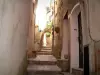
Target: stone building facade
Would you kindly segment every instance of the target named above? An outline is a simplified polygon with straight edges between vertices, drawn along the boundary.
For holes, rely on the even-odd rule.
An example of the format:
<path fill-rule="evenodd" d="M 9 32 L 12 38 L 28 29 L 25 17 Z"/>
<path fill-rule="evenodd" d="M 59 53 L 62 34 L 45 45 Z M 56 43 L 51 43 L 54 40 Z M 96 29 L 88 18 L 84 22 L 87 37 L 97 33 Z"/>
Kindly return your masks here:
<path fill-rule="evenodd" d="M 78 68 L 79 68 L 79 47 L 78 38 L 77 17 L 79 12 L 81 12 L 82 26 L 82 34 L 83 40 L 82 38 L 83 43 L 82 47 L 83 53 L 83 58 L 85 57 L 85 56 L 84 52 L 86 51 L 85 48 L 87 45 L 89 49 L 88 52 L 89 50 L 89 58 L 88 56 L 89 64 L 89 72 L 92 73 L 96 73 L 94 72 L 98 73 L 99 71 L 99 67 L 100 63 L 99 58 L 99 46 L 100 46 L 99 42 L 100 36 L 99 37 L 100 30 L 99 32 L 100 28 L 99 24 L 100 24 L 99 18 L 100 18 L 98 14 L 99 14 L 100 10 L 99 11 L 100 1 L 98 0 L 93 1 L 95 0 L 57 0 L 57 1 L 55 0 L 55 10 L 54 25 L 55 27 L 59 27 L 60 28 L 60 32 L 59 33 L 55 39 L 55 46 L 53 50 L 54 51 L 54 55 L 58 58 L 61 58 L 61 51 L 63 50 L 62 47 L 63 39 L 62 41 L 63 37 L 63 23 L 64 17 L 67 11 L 67 16 L 68 14 L 66 25 L 68 25 L 68 34 L 69 32 L 68 36 L 69 38 L 68 45 L 69 43 L 68 53 L 70 57 L 69 56 L 70 66 L 71 69 L 75 67 Z M 85 60 L 84 58 L 83 61 L 85 64 Z M 59 41 L 56 39 L 59 38 Z"/>
<path fill-rule="evenodd" d="M 54 27 L 55 29 L 58 28 L 59 32 L 55 34 L 54 35 L 54 47 L 53 52 L 55 57 L 57 58 L 61 58 L 61 54 L 62 44 L 62 32 L 63 18 L 63 14 L 62 16 L 63 12 L 63 1 L 61 0 L 56 0 L 54 4 Z M 57 31 L 55 30 L 54 30 L 55 32 Z"/>

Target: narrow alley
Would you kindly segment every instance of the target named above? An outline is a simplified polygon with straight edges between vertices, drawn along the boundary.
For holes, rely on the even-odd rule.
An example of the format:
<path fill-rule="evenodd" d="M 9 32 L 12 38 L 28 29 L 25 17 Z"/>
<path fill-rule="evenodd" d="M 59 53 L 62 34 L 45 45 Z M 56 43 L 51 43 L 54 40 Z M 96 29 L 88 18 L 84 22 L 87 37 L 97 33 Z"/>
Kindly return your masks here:
<path fill-rule="evenodd" d="M 53 28 L 54 28 L 54 9 L 55 11 L 54 6 L 54 0 L 47 0 L 41 1 L 43 0 L 38 0 L 37 3 L 35 13 L 36 13 L 35 16 L 35 35 L 34 33 L 35 37 L 34 39 L 35 41 L 34 45 L 35 44 L 34 48 L 35 47 L 33 51 L 32 49 L 33 54 L 31 54 L 35 56 L 28 57 L 28 64 L 27 71 L 28 75 L 72 75 L 68 72 L 62 71 L 64 70 L 60 67 L 64 67 L 60 65 L 62 64 L 63 60 L 64 61 L 66 65 L 68 61 L 68 59 L 66 59 L 62 60 L 55 57 L 59 55 L 53 56 L 55 55 L 53 49 L 55 45 L 54 40 L 56 39 L 55 36 L 55 35 L 59 35 L 56 33 L 55 32 Z M 66 71 L 69 69 L 65 68 Z M 65 65 L 64 65 L 64 66 L 68 67 Z M 42 13 L 41 11 L 42 9 Z"/>
<path fill-rule="evenodd" d="M 99 37 L 100 31 L 100 14 L 99 16 L 100 10 L 100 0 L 0 0 L 0 75 L 100 75 L 100 35 Z"/>

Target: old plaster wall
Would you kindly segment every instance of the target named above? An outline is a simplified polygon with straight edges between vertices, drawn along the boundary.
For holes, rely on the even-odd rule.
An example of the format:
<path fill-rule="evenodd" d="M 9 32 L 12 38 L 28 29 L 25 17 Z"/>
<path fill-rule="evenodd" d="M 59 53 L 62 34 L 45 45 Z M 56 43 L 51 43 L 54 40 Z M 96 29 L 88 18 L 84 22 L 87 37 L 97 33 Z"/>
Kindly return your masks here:
<path fill-rule="evenodd" d="M 31 4 L 31 0 L 0 0 L 0 75 L 25 75 L 24 72 L 25 70 L 26 72 L 26 68 L 25 66 L 27 61 L 26 60 L 26 50 L 27 42 L 28 30 L 28 26 L 30 23 L 30 18 L 31 14 L 30 16 Z"/>
<path fill-rule="evenodd" d="M 80 4 L 82 16 L 82 25 L 83 29 L 82 27 L 83 35 L 83 46 L 87 45 L 88 43 L 89 45 L 89 59 L 90 65 L 89 63 L 90 68 L 90 72 L 93 72 L 91 73 L 98 71 L 99 71 L 100 66 L 99 62 L 100 64 L 100 60 L 97 58 L 100 58 L 99 54 L 100 44 L 99 39 L 100 41 L 100 36 L 98 35 L 100 32 L 100 24 L 99 26 L 100 22 L 99 20 L 100 16 L 99 18 L 100 15 L 98 15 L 100 12 L 100 8 L 99 10 L 100 5 L 100 1 L 98 0 L 93 1 L 95 0 L 83 0 L 85 1 Z"/>
<path fill-rule="evenodd" d="M 90 39 L 90 36 L 89 36 L 89 29 L 88 29 L 88 5 L 87 5 L 87 1 L 85 0 L 84 2 L 79 2 L 79 8 L 76 8 L 77 10 L 76 11 L 81 11 L 81 18 L 82 18 L 82 36 L 83 36 L 83 49 L 85 45 L 88 45 L 89 44 L 89 62 L 90 62 L 90 72 L 94 71 L 95 68 L 95 65 L 94 65 L 95 62 L 94 62 L 94 59 L 95 57 L 94 57 L 95 52 L 94 52 L 94 42 Z M 74 46 L 72 45 L 73 44 L 73 42 L 71 42 L 71 52 L 72 54 L 71 54 L 71 58 L 72 58 L 71 60 L 72 60 L 71 63 L 72 63 L 72 61 L 74 62 L 74 59 L 73 59 L 73 54 L 75 54 L 75 55 L 78 54 L 79 55 L 79 51 L 78 51 L 79 49 L 78 49 L 78 46 L 74 48 L 73 48 Z M 78 61 L 76 62 L 77 63 L 77 65 L 80 64 L 78 63 L 79 62 L 79 59 L 78 59 L 79 57 L 77 56 L 77 60 L 75 60 L 75 61 Z M 74 33 L 74 35 L 77 35 L 77 34 L 75 34 L 75 32 L 77 32 L 77 31 L 72 32 Z M 72 52 L 74 49 L 76 52 L 73 52 L 73 53 Z M 78 42 L 78 38 L 76 38 L 77 42 Z M 76 23 L 73 23 L 74 26 Z M 73 15 L 70 16 L 75 17 Z M 75 19 L 73 18 L 74 21 L 75 21 Z M 73 22 L 72 20 L 70 23 Z M 76 36 L 73 36 L 73 37 L 76 37 Z M 76 14 L 76 12 L 74 12 Z M 77 4 L 74 7 L 75 7 Z M 77 20 L 77 17 L 76 20 Z M 75 66 L 78 67 L 78 66 Z M 77 30 L 77 28 L 76 29 Z M 78 43 L 77 44 L 78 45 Z M 75 8 L 74 8 L 75 9 Z M 71 19 L 70 20 L 71 20 Z M 76 22 L 77 22 L 77 21 Z M 71 27 L 70 27 L 71 28 Z M 71 40 L 72 41 L 72 40 Z M 74 43 L 75 44 L 75 43 Z M 73 47 L 72 46 L 73 46 Z M 73 48 L 73 49 L 72 48 Z M 78 49 L 78 50 L 77 49 Z M 73 68 L 73 67 L 72 68 Z"/>
<path fill-rule="evenodd" d="M 99 53 L 100 45 L 100 41 L 99 43 L 100 39 L 100 35 L 99 37 L 100 31 L 100 24 L 99 26 L 100 22 L 99 20 L 100 18 L 100 14 L 99 16 L 100 11 L 99 6 L 100 8 L 100 1 L 98 0 L 93 1 L 95 0 L 84 0 L 86 8 L 86 18 L 87 22 L 86 22 L 88 26 L 89 29 L 87 30 L 91 32 L 89 32 L 89 38 L 88 36 L 89 40 L 88 42 L 89 44 L 89 52 L 90 60 L 89 58 L 90 62 L 90 72 L 92 72 L 99 71 L 100 65 L 99 63 L 100 61 L 98 58 L 100 58 Z"/>
<path fill-rule="evenodd" d="M 93 1 L 95 0 L 83 0 L 85 1 L 80 3 L 82 4 L 79 6 L 81 6 L 82 20 L 82 24 L 83 30 L 82 28 L 83 32 L 83 46 L 88 45 L 89 45 L 89 60 L 90 64 L 89 62 L 90 72 L 94 73 L 92 72 L 95 72 L 99 70 L 99 64 L 98 64 L 100 61 L 98 60 L 99 56 L 100 42 L 99 43 L 100 37 L 98 34 L 100 33 L 100 25 L 98 24 L 100 24 L 99 20 L 100 16 L 99 18 L 100 15 L 98 15 L 100 12 L 100 8 L 99 10 L 100 5 L 100 1 L 98 0 Z"/>
<path fill-rule="evenodd" d="M 35 45 L 35 49 L 33 50 L 37 50 L 35 51 L 40 50 L 40 43 L 42 32 L 39 31 L 39 26 L 35 25 L 35 43 L 34 41 Z"/>
<path fill-rule="evenodd" d="M 66 18 L 63 22 L 63 37 L 62 48 L 61 59 L 65 59 L 64 56 L 67 55 L 68 55 L 68 43 L 69 37 L 68 24 L 68 20 Z"/>
<path fill-rule="evenodd" d="M 100 52 L 99 54 L 100 49 L 100 36 L 97 34 L 100 34 L 100 20 L 99 22 L 100 18 L 100 15 L 98 15 L 100 12 L 100 8 L 99 10 L 100 5 L 100 1 L 98 0 L 94 0 L 96 1 L 90 0 L 92 1 L 89 0 L 89 15 L 88 13 L 89 17 L 89 21 L 90 29 L 90 34 L 92 38 L 92 40 L 99 41 L 99 42 L 94 42 L 95 44 L 94 43 L 95 47 L 92 52 L 95 52 L 97 54 L 93 54 L 92 57 L 94 56 L 97 57 L 93 60 L 91 61 L 96 61 L 94 63 L 96 64 L 94 69 L 94 66 L 93 68 L 93 72 L 94 70 L 95 69 L 95 71 L 99 72 L 100 70 L 100 60 L 97 58 L 100 58 Z M 91 64 L 94 65 L 93 63 Z M 91 15 L 92 15 L 92 16 L 91 17 Z"/>
<path fill-rule="evenodd" d="M 33 51 L 34 49 L 34 45 L 35 33 L 35 13 L 36 3 L 32 3 L 35 1 L 31 2 L 30 6 L 32 7 L 31 12 L 30 11 L 31 17 L 29 18 L 31 18 L 29 26 L 28 38 L 27 43 L 27 50 L 29 51 Z"/>
<path fill-rule="evenodd" d="M 90 35 L 89 30 L 89 26 L 88 22 L 89 24 L 88 14 L 89 10 L 88 12 L 88 0 L 84 0 L 84 2 L 81 1 L 80 4 L 81 13 L 82 23 L 82 28 L 83 42 L 83 48 L 87 45 L 89 46 L 89 68 L 90 72 L 94 72 L 95 70 L 95 57 L 94 54 L 95 56 L 94 48 L 94 44 L 93 39 L 92 41 Z M 83 50 L 84 50 L 85 49 L 83 49 Z"/>
<path fill-rule="evenodd" d="M 65 15 L 67 12 L 67 10 L 69 14 L 70 13 L 73 7 L 78 1 L 79 0 L 73 0 L 75 1 L 71 0 L 55 0 L 55 15 L 54 22 L 55 28 L 56 26 L 60 28 L 60 33 L 58 35 L 59 39 L 58 37 L 59 41 L 57 42 L 56 36 L 55 38 L 55 42 L 54 43 L 56 46 L 55 48 L 57 48 L 57 47 L 56 43 L 58 44 L 62 44 L 59 46 L 62 48 L 58 48 L 61 49 L 57 51 L 56 49 L 55 51 L 56 55 L 58 51 L 58 55 L 56 56 L 61 56 L 59 54 L 62 52 L 60 51 L 64 49 L 62 49 L 63 38 L 62 40 L 63 36 L 63 19 Z"/>
<path fill-rule="evenodd" d="M 67 11 L 68 11 L 68 5 L 67 7 L 68 3 L 68 0 L 62 0 L 63 2 L 63 19 L 64 17 L 65 16 Z"/>
<path fill-rule="evenodd" d="M 100 15 L 98 15 L 100 12 L 100 8 L 99 10 L 100 5 L 100 1 L 98 0 L 93 1 L 95 0 L 90 0 L 88 1 L 89 9 L 89 14 L 87 15 L 89 15 L 88 19 L 89 17 L 89 22 L 90 28 L 91 36 L 94 40 L 99 41 L 100 40 L 100 36 L 97 35 L 100 34 Z"/>

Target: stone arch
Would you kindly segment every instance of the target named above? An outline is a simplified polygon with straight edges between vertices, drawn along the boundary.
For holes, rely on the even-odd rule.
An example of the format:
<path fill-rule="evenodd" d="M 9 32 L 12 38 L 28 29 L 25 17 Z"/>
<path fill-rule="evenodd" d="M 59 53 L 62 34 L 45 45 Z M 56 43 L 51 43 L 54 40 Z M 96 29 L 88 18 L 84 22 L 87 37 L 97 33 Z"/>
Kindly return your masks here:
<path fill-rule="evenodd" d="M 70 52 L 71 56 L 70 58 L 71 58 L 70 62 L 71 60 L 71 66 L 70 64 L 71 68 L 76 67 L 74 68 L 79 68 L 79 57 L 78 59 L 79 55 L 79 48 L 78 35 L 78 18 L 77 17 L 78 15 L 81 11 L 80 7 L 80 3 L 77 3 L 73 8 L 71 11 L 69 18 L 70 20 L 70 38 L 71 36 L 70 40 L 71 44 L 70 42 L 70 48 L 71 52 L 70 50 L 71 54 Z"/>

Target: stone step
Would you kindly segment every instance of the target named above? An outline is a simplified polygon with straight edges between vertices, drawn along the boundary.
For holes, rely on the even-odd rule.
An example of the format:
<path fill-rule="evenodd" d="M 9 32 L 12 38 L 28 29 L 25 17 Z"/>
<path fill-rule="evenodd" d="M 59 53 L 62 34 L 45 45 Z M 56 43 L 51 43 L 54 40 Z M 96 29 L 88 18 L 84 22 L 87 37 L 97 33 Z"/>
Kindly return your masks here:
<path fill-rule="evenodd" d="M 51 72 L 39 72 L 37 73 L 31 72 L 30 71 L 28 75 L 73 75 L 73 74 L 66 72 L 61 72 L 57 73 Z"/>
<path fill-rule="evenodd" d="M 57 61 L 44 61 L 34 60 L 30 59 L 29 61 L 28 59 L 28 64 L 32 64 L 39 65 L 53 65 L 57 64 Z"/>
<path fill-rule="evenodd" d="M 36 73 L 32 72 L 30 72 L 26 75 L 65 75 L 61 72 L 59 73 L 49 72 L 34 72 Z"/>
<path fill-rule="evenodd" d="M 36 55 L 52 55 L 52 52 L 48 51 L 40 51 L 36 53 L 38 54 Z"/>
<path fill-rule="evenodd" d="M 50 55 L 37 55 L 37 57 L 35 58 L 29 58 L 28 60 L 28 64 L 32 64 L 43 65 L 56 65 L 57 64 L 57 60 L 54 56 Z"/>
<path fill-rule="evenodd" d="M 41 49 L 42 52 L 52 52 L 51 48 L 50 50 L 42 49 Z"/>
<path fill-rule="evenodd" d="M 40 75 L 43 74 L 43 75 L 48 75 L 48 74 L 52 75 L 53 74 L 53 75 L 57 75 L 60 74 L 61 75 L 62 72 L 61 72 L 61 69 L 57 66 L 57 59 L 53 55 L 37 55 L 37 57 L 36 58 L 30 58 L 28 59 L 29 64 L 27 68 L 27 73 L 28 73 L 28 75 L 36 75 L 36 74 L 39 75 L 39 74 L 36 73 L 40 73 Z M 44 74 L 43 73 L 44 73 Z M 46 74 L 47 73 L 47 74 Z M 55 73 L 55 74 L 54 74 Z"/>
<path fill-rule="evenodd" d="M 50 47 L 44 47 L 41 49 L 48 50 L 52 50 L 52 48 Z"/>
<path fill-rule="evenodd" d="M 53 72 L 58 73 L 56 72 L 61 72 L 61 69 L 56 65 L 28 65 L 27 70 L 27 72 Z"/>
<path fill-rule="evenodd" d="M 43 50 L 52 50 L 52 48 L 40 48 Z"/>
<path fill-rule="evenodd" d="M 52 48 L 52 46 L 44 46 L 41 48 Z"/>
<path fill-rule="evenodd" d="M 72 68 L 72 74 L 75 75 L 83 75 L 83 69 L 79 68 Z"/>

